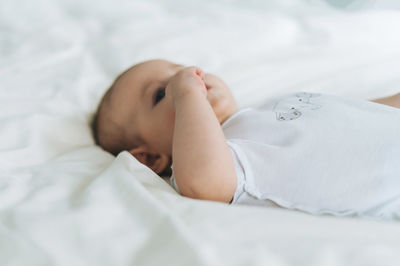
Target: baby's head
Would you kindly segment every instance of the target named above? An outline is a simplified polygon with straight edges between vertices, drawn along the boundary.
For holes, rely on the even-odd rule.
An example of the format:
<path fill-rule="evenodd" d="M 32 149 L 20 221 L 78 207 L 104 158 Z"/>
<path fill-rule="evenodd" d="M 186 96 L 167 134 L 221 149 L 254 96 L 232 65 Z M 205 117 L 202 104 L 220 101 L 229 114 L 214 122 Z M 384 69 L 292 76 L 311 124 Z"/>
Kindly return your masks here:
<path fill-rule="evenodd" d="M 164 98 L 166 86 L 171 78 L 186 66 L 177 64 L 164 60 L 149 60 L 133 66 L 118 76 L 102 98 L 92 123 L 92 128 L 96 143 L 105 150 L 115 155 L 122 151 L 127 150 L 141 162 L 145 164 L 159 175 L 169 174 L 172 161 L 172 146 L 175 114 L 172 102 L 168 97 Z M 207 98 L 221 124 L 237 110 L 236 102 L 227 85 L 219 77 L 205 72 L 204 81 L 208 90 Z"/>

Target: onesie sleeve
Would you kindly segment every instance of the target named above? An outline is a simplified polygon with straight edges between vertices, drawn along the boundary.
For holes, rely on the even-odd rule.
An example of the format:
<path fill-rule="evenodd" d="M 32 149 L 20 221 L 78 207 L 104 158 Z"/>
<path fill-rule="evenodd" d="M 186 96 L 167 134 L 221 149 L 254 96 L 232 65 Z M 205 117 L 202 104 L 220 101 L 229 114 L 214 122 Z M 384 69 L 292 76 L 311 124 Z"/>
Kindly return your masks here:
<path fill-rule="evenodd" d="M 237 185 L 232 202 L 231 203 L 231 204 L 235 204 L 244 191 L 245 175 L 244 166 L 243 168 L 243 163 L 240 159 L 240 155 L 238 155 L 242 152 L 238 145 L 236 144 L 232 141 L 227 140 L 227 143 L 230 149 L 232 156 L 235 168 L 235 170 L 237 181 Z"/>

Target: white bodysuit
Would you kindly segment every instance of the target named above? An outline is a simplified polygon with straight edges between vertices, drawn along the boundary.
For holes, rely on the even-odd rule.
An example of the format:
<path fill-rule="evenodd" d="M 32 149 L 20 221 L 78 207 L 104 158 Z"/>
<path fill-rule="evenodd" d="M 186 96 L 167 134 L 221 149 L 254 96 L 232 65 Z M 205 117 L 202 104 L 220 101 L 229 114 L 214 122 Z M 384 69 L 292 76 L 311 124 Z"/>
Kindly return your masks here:
<path fill-rule="evenodd" d="M 232 203 L 281 207 L 319 214 L 376 216 L 390 218 L 400 218 L 400 109 L 363 100 L 358 100 L 328 95 L 300 92 L 264 104 L 257 109 L 249 108 L 238 111 L 222 124 L 223 131 L 233 156 L 238 184 Z M 172 175 L 171 182 L 175 189 L 179 191 Z"/>

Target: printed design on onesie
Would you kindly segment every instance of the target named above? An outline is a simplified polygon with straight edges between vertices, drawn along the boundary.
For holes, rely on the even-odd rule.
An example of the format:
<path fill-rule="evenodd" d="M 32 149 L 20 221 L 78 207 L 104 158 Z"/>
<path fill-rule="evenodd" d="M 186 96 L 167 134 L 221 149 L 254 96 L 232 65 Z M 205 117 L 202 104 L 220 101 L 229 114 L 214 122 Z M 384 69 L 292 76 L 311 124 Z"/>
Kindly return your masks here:
<path fill-rule="evenodd" d="M 299 118 L 302 114 L 301 110 L 315 110 L 321 108 L 321 106 L 311 102 L 311 98 L 319 97 L 320 94 L 313 93 L 301 92 L 291 96 L 283 99 L 279 101 L 274 105 L 273 110 L 276 115 L 276 119 L 279 121 L 288 121 L 293 120 Z"/>

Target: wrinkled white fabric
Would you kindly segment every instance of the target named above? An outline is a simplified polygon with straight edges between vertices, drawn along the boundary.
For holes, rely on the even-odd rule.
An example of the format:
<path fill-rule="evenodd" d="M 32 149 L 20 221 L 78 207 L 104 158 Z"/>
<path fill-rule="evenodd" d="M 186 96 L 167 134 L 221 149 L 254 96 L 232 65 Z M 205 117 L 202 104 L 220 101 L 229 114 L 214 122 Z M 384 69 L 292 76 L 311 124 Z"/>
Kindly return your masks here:
<path fill-rule="evenodd" d="M 178 195 L 170 186 L 125 151 L 116 157 L 95 146 L 89 125 L 93 113 L 102 95 L 117 75 L 130 66 L 143 60 L 162 58 L 186 65 L 198 65 L 206 71 L 217 74 L 229 85 L 240 107 L 256 106 L 272 96 L 303 90 L 368 99 L 399 93 L 400 75 L 400 11 L 383 9 L 392 0 L 368 1 L 370 7 L 350 11 L 334 8 L 327 1 L 309 0 L 196 1 L 192 0 L 104 0 L 90 1 L 70 0 L 0 1 L 0 265 L 81 266 L 150 266 L 154 265 L 195 266 L 224 265 L 319 266 L 339 265 L 350 266 L 397 266 L 400 259 L 400 228 L 397 221 L 387 221 L 311 215 L 283 209 L 221 204 L 216 202 L 192 200 Z"/>

